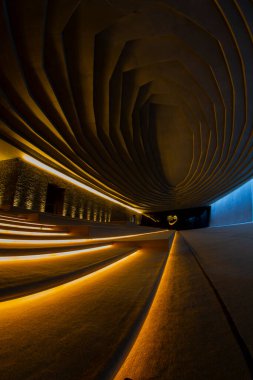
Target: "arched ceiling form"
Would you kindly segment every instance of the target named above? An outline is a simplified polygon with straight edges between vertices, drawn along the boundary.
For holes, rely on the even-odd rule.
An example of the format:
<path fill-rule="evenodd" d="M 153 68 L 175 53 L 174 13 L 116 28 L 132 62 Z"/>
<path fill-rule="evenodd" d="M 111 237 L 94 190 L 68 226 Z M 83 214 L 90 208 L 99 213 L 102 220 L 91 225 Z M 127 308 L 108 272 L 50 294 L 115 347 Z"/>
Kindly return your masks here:
<path fill-rule="evenodd" d="M 147 211 L 153 211 L 206 205 L 253 176 L 252 128 L 253 124 L 253 44 L 253 3 L 249 0 L 87 0 L 14 0 L 1 0 L 0 27 L 2 46 L 0 65 L 0 132 L 2 137 L 24 151 L 46 163 L 66 168 L 85 183 L 111 196 Z"/>

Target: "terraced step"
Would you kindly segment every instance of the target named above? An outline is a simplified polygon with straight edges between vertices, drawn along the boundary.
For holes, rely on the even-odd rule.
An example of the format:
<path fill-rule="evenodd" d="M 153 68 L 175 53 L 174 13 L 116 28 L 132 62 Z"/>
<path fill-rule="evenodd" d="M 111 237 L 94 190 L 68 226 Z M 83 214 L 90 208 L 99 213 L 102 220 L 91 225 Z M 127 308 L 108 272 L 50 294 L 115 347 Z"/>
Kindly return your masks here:
<path fill-rule="evenodd" d="M 136 252 L 91 275 L 80 278 L 76 281 L 61 285 L 44 292 L 28 297 L 8 301 L 0 303 L 0 317 L 1 335 L 0 356 L 4 357 L 0 370 L 0 379 L 15 378 L 15 380 L 34 379 L 103 379 L 110 378 L 128 350 L 148 310 L 163 271 L 168 255 L 168 241 L 156 241 L 153 245 L 149 242 Z"/>
<path fill-rule="evenodd" d="M 168 239 L 171 233 L 168 231 L 158 231 L 154 232 L 142 233 L 138 234 L 138 233 L 126 235 L 101 237 L 92 238 L 78 237 L 73 237 L 69 239 L 65 238 L 53 239 L 48 238 L 44 239 L 40 238 L 29 239 L 18 237 L 5 237 L 0 237 L 0 248 L 11 249 L 18 248 L 23 249 L 33 247 L 41 248 L 44 247 L 52 247 L 71 246 L 75 246 L 87 244 L 95 244 L 104 242 L 125 241 L 137 241 L 159 239 Z"/>
<path fill-rule="evenodd" d="M 10 248 L 0 248 L 0 262 L 3 261 L 10 260 L 11 258 L 16 260 L 20 257 L 22 259 L 27 258 L 27 260 L 32 259 L 36 259 L 36 257 L 40 258 L 41 257 L 46 257 L 47 255 L 52 256 L 63 256 L 77 253 L 86 249 L 91 249 L 96 250 L 104 246 L 108 246 L 112 244 L 111 242 L 100 242 L 102 243 L 92 242 L 90 245 L 87 241 L 84 245 L 72 245 L 74 246 L 69 245 L 60 247 L 42 247 L 40 246 L 36 247 L 22 248 L 18 247 Z"/>
<path fill-rule="evenodd" d="M 14 239 L 18 237 L 23 236 L 29 239 L 30 238 L 34 238 L 39 237 L 39 238 L 43 237 L 50 238 L 50 237 L 57 238 L 70 236 L 71 235 L 67 232 L 63 232 L 59 231 L 58 232 L 48 231 L 33 231 L 21 230 L 23 231 L 11 229 L 6 229 L 0 228 L 0 239 L 9 238 L 11 234 Z"/>
<path fill-rule="evenodd" d="M 19 217 L 15 217 L 3 214 L 0 214 L 0 222 L 5 222 L 13 224 L 18 224 L 28 226 L 47 227 L 54 227 L 57 225 L 53 224 L 39 223 L 30 221 L 27 219 Z"/>
<path fill-rule="evenodd" d="M 31 255 L 15 257 L 15 256 L 4 257 L 0 258 L 0 302 L 28 295 L 63 284 L 96 271 L 109 265 L 135 252 L 138 248 L 134 247 L 127 247 L 116 245 L 107 244 L 106 246 L 79 250 L 60 252 L 52 254 Z"/>
<path fill-rule="evenodd" d="M 12 216 L 0 215 L 0 239 L 8 238 L 11 236 L 15 239 L 23 236 L 28 239 L 32 238 L 41 237 L 56 237 L 54 238 L 65 236 L 69 236 L 70 234 L 66 226 L 59 226 L 51 224 L 36 223 L 27 220 L 23 218 L 13 217 Z"/>
<path fill-rule="evenodd" d="M 51 231 L 55 229 L 51 226 L 52 227 L 42 225 L 32 224 L 26 224 L 18 222 L 15 221 L 15 222 L 7 220 L 4 220 L 0 219 L 0 227 L 5 229 L 6 228 L 14 228 L 20 230 L 25 230 L 46 231 Z"/>

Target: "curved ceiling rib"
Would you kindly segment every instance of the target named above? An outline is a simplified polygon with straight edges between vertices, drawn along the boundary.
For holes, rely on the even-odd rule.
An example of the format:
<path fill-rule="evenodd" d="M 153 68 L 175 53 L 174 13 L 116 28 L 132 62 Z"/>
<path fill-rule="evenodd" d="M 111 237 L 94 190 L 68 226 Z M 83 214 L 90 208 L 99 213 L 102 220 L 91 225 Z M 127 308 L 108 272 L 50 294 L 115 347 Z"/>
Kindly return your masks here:
<path fill-rule="evenodd" d="M 44 0 L 1 0 L 0 33 L 2 43 L 2 57 L 0 61 L 0 135 L 14 145 L 38 159 L 59 169 L 64 167 L 89 186 L 117 199 L 146 211 L 154 211 L 206 205 L 253 176 L 253 142 L 252 138 L 253 116 L 252 100 L 253 96 L 253 3 L 248 0 L 206 0 L 204 4 L 198 0 L 93 0 L 48 1 Z"/>

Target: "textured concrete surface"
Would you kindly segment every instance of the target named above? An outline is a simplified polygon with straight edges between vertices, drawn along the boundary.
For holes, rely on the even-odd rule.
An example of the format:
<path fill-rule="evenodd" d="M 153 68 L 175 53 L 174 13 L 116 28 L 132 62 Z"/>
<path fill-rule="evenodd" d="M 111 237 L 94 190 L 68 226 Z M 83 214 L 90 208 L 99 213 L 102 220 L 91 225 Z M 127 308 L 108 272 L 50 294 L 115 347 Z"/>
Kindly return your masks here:
<path fill-rule="evenodd" d="M 250 352 L 251 360 L 253 356 L 253 291 L 253 224 L 245 224 L 236 226 L 212 228 L 183 232 L 182 234 L 186 240 L 194 250 L 200 263 L 220 295 L 230 313 L 239 333 Z"/>
<path fill-rule="evenodd" d="M 126 378 L 137 380 L 151 379 L 196 380 L 208 379 L 213 380 L 236 379 L 250 379 L 251 377 L 239 347 L 232 333 L 221 308 L 213 292 L 198 266 L 193 256 L 181 238 L 177 236 L 158 290 L 149 314 L 139 335 L 127 359 L 114 380 L 122 380 Z"/>

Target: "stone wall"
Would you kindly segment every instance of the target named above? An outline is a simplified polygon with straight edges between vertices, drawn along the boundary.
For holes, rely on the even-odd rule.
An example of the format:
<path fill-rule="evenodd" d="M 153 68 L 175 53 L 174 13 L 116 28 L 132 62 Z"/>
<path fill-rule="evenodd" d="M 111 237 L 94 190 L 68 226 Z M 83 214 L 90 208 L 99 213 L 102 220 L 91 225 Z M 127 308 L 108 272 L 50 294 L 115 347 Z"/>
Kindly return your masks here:
<path fill-rule="evenodd" d="M 2 204 L 6 204 L 23 209 L 30 210 L 36 212 L 45 212 L 46 199 L 47 195 L 47 188 L 49 183 L 65 189 L 63 211 L 63 216 L 101 222 L 109 222 L 112 220 L 129 220 L 130 216 L 124 209 L 113 204 L 99 197 L 94 196 L 88 192 L 81 189 L 59 178 L 37 168 L 19 159 L 0 161 L 1 174 L 0 175 L 0 197 Z"/>
<path fill-rule="evenodd" d="M 18 176 L 14 198 L 13 206 L 29 210 L 40 212 L 45 212 L 45 207 L 47 190 L 48 182 L 48 178 L 42 172 L 35 168 L 20 160 L 19 159 L 18 166 Z"/>
<path fill-rule="evenodd" d="M 16 186 L 18 175 L 18 166 L 19 160 L 17 159 L 10 159 L 8 160 L 0 161 L 0 206 L 9 206 L 13 204 L 14 197 Z"/>

